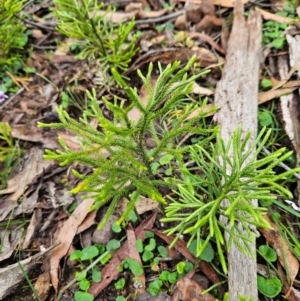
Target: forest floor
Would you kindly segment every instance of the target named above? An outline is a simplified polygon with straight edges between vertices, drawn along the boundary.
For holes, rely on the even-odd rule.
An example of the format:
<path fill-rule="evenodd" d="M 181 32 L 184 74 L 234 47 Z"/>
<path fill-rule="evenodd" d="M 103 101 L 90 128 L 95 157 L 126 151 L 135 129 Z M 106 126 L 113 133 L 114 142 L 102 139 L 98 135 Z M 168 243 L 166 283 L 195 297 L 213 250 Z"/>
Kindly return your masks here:
<path fill-rule="evenodd" d="M 44 158 L 45 150 L 62 149 L 57 138 L 63 139 L 71 152 L 78 152 L 82 146 L 74 132 L 61 128 L 40 128 L 37 124 L 59 122 L 57 107 L 61 106 L 76 121 L 90 108 L 90 99 L 85 91 L 95 89 L 96 97 L 104 116 L 111 121 L 112 117 L 106 101 L 114 103 L 114 96 L 128 104 L 128 96 L 112 77 L 109 68 L 105 69 L 97 55 L 78 58 L 82 45 L 70 34 L 74 28 L 69 28 L 70 37 L 57 29 L 58 21 L 55 14 L 55 3 L 76 3 L 80 5 L 81 1 L 61 0 L 31 0 L 23 3 L 22 11 L 14 17 L 21 19 L 28 40 L 22 49 L 16 50 L 22 61 L 17 69 L 0 69 L 0 170 L 0 300 L 23 301 L 38 300 L 119 300 L 186 300 L 226 300 L 225 294 L 228 290 L 227 276 L 222 269 L 215 240 L 211 240 L 201 256 L 196 256 L 194 244 L 187 246 L 189 235 L 182 235 L 170 249 L 174 236 L 166 236 L 167 224 L 160 221 L 165 216 L 164 207 L 148 195 L 142 195 L 120 230 L 113 227 L 126 207 L 126 197 L 121 199 L 105 226 L 100 231 L 97 226 L 105 214 L 109 204 L 91 212 L 92 198 L 86 198 L 82 192 L 75 194 L 69 193 L 81 183 L 72 170 L 88 175 L 94 171 L 90 166 L 75 162 L 62 166 L 58 161 Z M 145 106 L 150 98 L 149 90 L 137 74 L 138 69 L 146 76 L 149 64 L 154 64 L 150 85 L 154 87 L 160 72 L 158 62 L 165 69 L 167 65 L 180 60 L 182 69 L 195 54 L 195 62 L 188 73 L 189 77 L 204 70 L 211 70 L 194 83 L 190 94 L 176 107 L 182 111 L 191 103 L 209 113 L 203 121 L 209 129 L 214 126 L 213 115 L 214 96 L 224 68 L 234 15 L 234 3 L 230 0 L 169 0 L 105 1 L 101 10 L 108 29 L 119 24 L 129 24 L 133 18 L 135 23 L 123 44 L 128 45 L 135 36 L 133 53 L 128 61 L 120 62 L 119 72 L 130 87 L 135 87 Z M 258 112 L 258 131 L 263 127 L 272 130 L 265 148 L 272 153 L 282 147 L 293 152 L 275 171 L 279 173 L 299 165 L 300 151 L 299 133 L 300 127 L 299 86 L 300 54 L 299 50 L 300 8 L 295 1 L 282 0 L 260 1 L 244 1 L 245 19 L 252 9 L 262 16 L 261 60 L 259 73 Z M 300 278 L 298 273 L 300 254 L 299 234 L 300 178 L 297 173 L 280 184 L 290 191 L 292 198 L 288 200 L 279 197 L 272 205 L 264 203 L 259 205 L 266 208 L 270 217 L 275 213 L 280 217 L 272 222 L 273 230 L 259 229 L 260 236 L 257 240 L 257 270 L 260 277 L 258 285 L 260 300 L 300 300 Z M 174 177 L 175 169 L 171 162 L 173 157 L 163 156 L 156 167 L 163 178 Z M 179 144 L 187 145 L 197 143 L 198 135 L 185 135 Z M 169 189 L 160 189 L 161 193 L 166 200 L 176 194 Z M 142 116 L 139 111 L 131 110 L 130 119 L 137 121 Z M 151 150 L 153 142 L 146 134 L 144 143 Z M 94 1 L 83 0 L 82 3 L 99 3 Z M 111 33 L 110 39 L 116 39 L 115 33 Z M 108 12 L 109 5 L 117 8 Z M 89 122 L 96 128 L 95 119 Z M 11 131 L 6 129 L 5 124 L 9 124 Z M 161 123 L 161 127 L 171 125 Z"/>

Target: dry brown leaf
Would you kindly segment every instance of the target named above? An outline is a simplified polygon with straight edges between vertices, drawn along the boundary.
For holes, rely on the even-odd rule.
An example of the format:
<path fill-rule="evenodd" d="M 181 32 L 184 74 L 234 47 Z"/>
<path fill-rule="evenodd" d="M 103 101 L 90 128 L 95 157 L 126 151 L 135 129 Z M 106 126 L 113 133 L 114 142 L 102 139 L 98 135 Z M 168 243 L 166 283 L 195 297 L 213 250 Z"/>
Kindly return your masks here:
<path fill-rule="evenodd" d="M 151 40 L 151 46 L 155 44 L 159 44 L 160 45 L 166 40 L 166 36 L 164 35 L 158 35 L 152 39 Z"/>
<path fill-rule="evenodd" d="M 148 103 L 148 100 L 149 94 L 147 90 L 145 85 L 143 84 L 140 89 L 139 97 L 144 107 L 146 107 Z M 128 118 L 136 122 L 141 118 L 142 114 L 140 110 L 136 107 L 135 107 L 130 111 L 128 113 Z M 154 88 L 156 83 L 157 79 L 151 79 L 151 81 L 150 81 L 152 89 Z"/>
<path fill-rule="evenodd" d="M 143 197 L 141 197 L 139 201 L 135 203 L 135 208 L 138 214 L 140 215 L 148 211 L 156 209 L 159 205 L 159 203 L 158 202 L 153 200 L 149 198 Z"/>
<path fill-rule="evenodd" d="M 280 23 L 290 23 L 295 21 L 294 19 L 286 17 L 283 17 L 269 12 L 265 10 L 261 9 L 257 7 L 254 9 L 259 12 L 260 12 L 261 16 L 262 14 L 263 19 L 268 20 L 274 21 Z"/>
<path fill-rule="evenodd" d="M 0 233 L 1 248 L 0 257 L 0 262 L 1 262 L 7 259 L 15 252 L 17 247 L 20 243 L 22 235 L 22 230 L 17 228 L 17 229 L 8 230 L 8 229 L 1 230 Z"/>
<path fill-rule="evenodd" d="M 186 32 L 186 35 L 192 39 L 194 38 L 198 38 L 207 43 L 217 50 L 218 51 L 223 54 L 225 54 L 225 53 L 224 49 L 215 42 L 210 36 L 203 33 L 197 32 Z"/>
<path fill-rule="evenodd" d="M 126 4 L 125 11 L 126 13 L 135 11 L 139 10 L 138 11 L 143 9 L 143 3 L 141 2 L 130 2 L 127 6 Z"/>
<path fill-rule="evenodd" d="M 26 141 L 37 142 L 42 143 L 43 147 L 45 148 L 54 149 L 59 148 L 59 145 L 57 141 L 57 138 L 49 138 L 44 135 L 41 131 L 41 130 L 37 129 L 36 126 L 29 126 L 25 128 L 24 125 L 15 125 L 13 126 L 12 127 L 12 135 L 14 138 Z"/>
<path fill-rule="evenodd" d="M 196 26 L 196 31 L 199 32 L 204 32 L 208 34 L 215 31 L 219 30 L 223 25 L 223 20 L 213 15 L 205 15 L 201 20 Z"/>
<path fill-rule="evenodd" d="M 186 19 L 188 22 L 199 23 L 202 17 L 202 11 L 201 4 L 197 4 L 189 3 L 185 10 Z"/>
<path fill-rule="evenodd" d="M 68 148 L 73 151 L 78 151 L 82 150 L 82 148 L 79 141 L 77 136 L 74 134 L 69 132 L 63 131 L 59 131 L 58 129 L 57 133 L 58 137 L 63 139 Z M 101 151 L 103 156 L 107 157 L 108 155 L 109 157 L 109 153 L 106 149 L 102 149 Z"/>
<path fill-rule="evenodd" d="M 297 89 L 297 87 L 293 87 L 295 88 L 285 88 L 274 90 L 272 89 L 265 92 L 263 92 L 259 93 L 258 98 L 258 104 L 262 104 L 275 98 L 292 93 L 293 91 Z"/>
<path fill-rule="evenodd" d="M 263 235 L 267 241 L 272 247 L 275 251 L 278 257 L 280 263 L 282 267 L 286 268 L 286 273 L 289 273 L 289 277 L 291 280 L 291 287 L 299 270 L 299 262 L 293 254 L 290 249 L 285 239 L 280 236 L 279 231 L 276 224 L 266 215 L 264 216 L 266 221 L 271 225 L 272 229 L 260 229 L 260 231 Z"/>
<path fill-rule="evenodd" d="M 285 293 L 284 299 L 290 301 L 298 301 L 300 300 L 299 291 L 297 291 L 290 285 L 285 273 L 283 269 L 279 264 L 277 269 L 281 280 L 283 284 L 283 289 L 284 295 Z M 298 292 L 298 297 L 297 295 Z"/>
<path fill-rule="evenodd" d="M 136 237 L 133 229 L 131 225 L 129 225 L 127 232 L 128 252 L 128 258 L 131 258 L 135 260 L 142 266 L 143 266 L 139 253 L 136 248 Z M 145 292 L 146 279 L 145 281 L 145 275 L 144 273 L 141 275 L 135 276 L 138 280 L 139 287 L 137 291 L 139 295 L 140 294 Z"/>
<path fill-rule="evenodd" d="M 69 149 L 75 152 L 77 151 L 80 151 L 82 148 L 79 141 L 77 136 L 74 134 L 69 132 L 63 131 L 57 131 L 57 134 L 58 138 L 64 139 L 63 140 L 66 144 Z"/>
<path fill-rule="evenodd" d="M 234 7 L 235 5 L 235 0 L 212 0 L 212 1 L 214 5 L 218 5 L 224 7 Z M 244 4 L 248 3 L 250 1 L 248 0 L 242 0 L 241 2 Z"/>
<path fill-rule="evenodd" d="M 166 14 L 167 13 L 171 12 L 174 9 L 171 7 L 169 7 L 167 8 L 155 11 L 146 11 L 140 10 L 136 16 L 142 19 L 150 18 L 154 18 L 162 16 Z"/>
<path fill-rule="evenodd" d="M 39 40 L 45 37 L 45 36 L 41 30 L 39 29 L 33 29 L 31 35 L 33 38 Z"/>
<path fill-rule="evenodd" d="M 40 274 L 37 280 L 34 285 L 34 287 L 37 293 L 41 300 L 45 300 L 48 298 L 48 294 L 51 288 L 50 281 L 50 275 L 49 271 L 43 272 L 45 273 Z"/>
<path fill-rule="evenodd" d="M 38 231 L 40 227 L 42 219 L 42 210 L 39 208 L 38 208 L 34 210 L 29 224 L 27 228 L 26 235 L 23 241 L 22 247 L 23 249 L 27 249 L 29 246 L 31 242 L 32 238 L 34 238 L 34 235 L 39 232 Z"/>
<path fill-rule="evenodd" d="M 187 277 L 182 277 L 177 281 L 176 286 L 178 290 L 178 296 L 180 300 L 191 301 L 214 301 L 217 299 L 212 295 L 208 293 L 207 293 L 203 295 L 201 294 L 205 289 L 195 281 L 190 279 Z"/>
<path fill-rule="evenodd" d="M 185 30 L 187 27 L 187 23 L 186 14 L 181 14 L 183 15 L 178 16 L 175 21 L 174 26 L 176 29 L 181 30 Z"/>
<path fill-rule="evenodd" d="M 89 289 L 89 293 L 91 293 L 95 297 L 104 289 L 118 276 L 119 272 L 118 268 L 121 263 L 124 259 L 128 257 L 128 240 L 122 246 L 115 254 L 108 264 L 102 269 L 102 281 L 98 283 L 93 283 Z M 145 220 L 138 226 L 134 232 L 137 239 L 144 239 L 144 233 L 145 229 L 151 229 L 155 221 L 157 213 L 155 212 Z"/>
<path fill-rule="evenodd" d="M 94 202 L 94 199 L 85 199 L 75 210 L 70 216 L 64 223 L 57 237 L 57 240 L 60 244 L 56 247 L 53 250 L 50 257 L 50 264 L 51 268 L 50 269 L 51 281 L 54 288 L 57 293 L 59 283 L 58 274 L 59 265 L 61 258 L 65 256 L 68 252 L 72 243 L 73 239 L 77 232 L 77 230 L 80 225 L 85 219 L 88 213 L 91 206 Z"/>
<path fill-rule="evenodd" d="M 224 7 L 234 7 L 235 0 L 211 0 L 211 2 L 215 5 L 221 6 Z M 202 0 L 175 0 L 178 2 L 182 2 L 197 3 L 201 3 L 204 1 Z M 249 0 L 242 0 L 242 3 L 245 4 L 249 2 Z"/>
<path fill-rule="evenodd" d="M 199 115 L 201 113 L 199 112 L 203 112 L 207 113 L 206 117 L 213 116 L 214 114 L 214 112 L 211 112 L 211 111 L 214 106 L 213 104 L 208 104 L 203 108 L 199 108 L 192 112 L 186 119 L 187 120 L 191 119 Z M 211 113 L 208 113 L 209 112 Z"/>
<path fill-rule="evenodd" d="M 69 52 L 71 46 L 75 44 L 78 40 L 73 38 L 65 38 L 62 43 L 58 46 L 57 47 L 54 53 L 54 55 L 67 55 Z"/>
<path fill-rule="evenodd" d="M 9 200 L 13 201 L 17 201 L 23 194 L 34 179 L 43 173 L 46 169 L 55 164 L 53 160 L 43 160 L 44 151 L 39 147 L 32 147 L 29 152 L 28 158 L 26 158 L 23 168 L 16 176 L 9 180 L 7 184 L 7 188 L 0 190 L 0 195 L 5 194 L 14 193 L 9 196 Z"/>
<path fill-rule="evenodd" d="M 134 17 L 136 17 L 139 11 L 140 10 L 136 10 L 129 12 L 122 12 L 116 11 L 117 12 L 112 12 L 106 13 L 108 12 L 104 11 L 101 10 L 96 13 L 97 16 L 101 15 L 102 16 L 106 19 L 113 22 L 114 23 L 119 23 L 127 20 L 131 20 Z"/>
<path fill-rule="evenodd" d="M 97 211 L 92 211 L 94 212 L 89 213 L 81 225 L 78 227 L 76 235 L 77 234 L 78 234 L 88 229 L 97 222 L 94 220 L 96 219 Z"/>
<path fill-rule="evenodd" d="M 215 92 L 207 88 L 202 87 L 195 82 L 193 84 L 193 88 L 192 93 L 197 94 L 205 95 L 207 96 L 215 94 L 213 93 Z"/>

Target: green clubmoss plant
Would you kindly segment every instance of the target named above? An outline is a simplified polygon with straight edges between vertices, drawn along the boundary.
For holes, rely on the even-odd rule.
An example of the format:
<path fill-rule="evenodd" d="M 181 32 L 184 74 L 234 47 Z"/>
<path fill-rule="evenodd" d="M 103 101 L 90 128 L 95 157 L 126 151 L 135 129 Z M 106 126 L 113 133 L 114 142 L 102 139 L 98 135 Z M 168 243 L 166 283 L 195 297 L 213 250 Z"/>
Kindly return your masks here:
<path fill-rule="evenodd" d="M 199 256 L 210 241 L 214 241 L 217 247 L 218 253 L 223 270 L 227 273 L 227 268 L 224 255 L 224 232 L 227 232 L 229 238 L 228 251 L 233 243 L 245 254 L 251 254 L 250 244 L 257 236 L 250 225 L 263 228 L 270 227 L 264 216 L 266 209 L 261 207 L 254 207 L 252 200 L 264 201 L 273 200 L 278 196 L 292 198 L 291 192 L 284 187 L 284 180 L 290 175 L 300 170 L 299 168 L 290 170 L 276 176 L 273 168 L 291 156 L 291 152 L 287 152 L 282 148 L 261 159 L 257 159 L 263 147 L 271 134 L 271 130 L 262 129 L 252 146 L 247 151 L 246 147 L 252 133 L 248 133 L 244 139 L 241 138 L 241 127 L 233 133 L 231 140 L 226 144 L 218 134 L 215 143 L 205 147 L 201 144 L 196 144 L 189 147 L 190 156 L 198 168 L 198 172 L 185 170 L 182 182 L 178 185 L 178 189 L 174 191 L 178 197 L 170 198 L 170 202 L 166 209 L 166 218 L 162 218 L 162 222 L 177 222 L 176 226 L 169 228 L 167 234 L 177 233 L 177 237 L 182 234 L 190 234 L 189 245 L 195 238 L 197 242 L 197 256 Z M 220 216 L 226 217 L 230 224 L 226 227 L 220 220 Z M 224 207 L 222 201 L 226 199 L 229 203 L 229 207 Z M 231 149 L 233 156 L 227 155 Z M 228 166 L 232 172 L 228 174 Z"/>
<path fill-rule="evenodd" d="M 84 59 L 96 60 L 100 61 L 102 70 L 107 70 L 112 67 L 122 70 L 126 70 L 130 61 L 137 51 L 136 42 L 136 35 L 132 36 L 130 42 L 128 38 L 135 24 L 134 20 L 128 23 L 122 22 L 115 24 L 112 21 L 110 16 L 114 11 L 114 7 L 108 6 L 105 12 L 100 12 L 103 7 L 103 3 L 96 0 L 84 0 L 80 1 L 74 0 L 54 0 L 55 8 L 53 11 L 57 19 L 57 28 L 59 32 L 69 37 L 77 39 L 76 43 L 80 50 L 77 58 Z"/>
<path fill-rule="evenodd" d="M 22 23 L 20 16 L 18 15 L 22 8 L 22 4 L 26 1 L 24 0 L 17 1 L 13 0 L 0 0 L 0 85 L 1 83 L 1 79 L 5 78 L 5 72 L 9 71 L 14 74 L 21 66 L 21 56 L 20 51 L 24 46 L 27 42 L 27 36 L 25 33 L 25 27 Z"/>
<path fill-rule="evenodd" d="M 0 171 L 1 169 L 0 176 L 0 189 L 1 189 L 5 188 L 10 175 L 13 168 L 14 162 L 21 154 L 21 152 L 18 146 L 17 142 L 14 141 L 11 131 L 12 131 L 11 128 L 8 123 L 4 122 L 0 122 Z"/>
<path fill-rule="evenodd" d="M 187 106 L 185 113 L 176 119 L 169 128 L 158 129 L 158 125 L 165 114 L 174 108 L 192 91 L 193 82 L 205 72 L 188 77 L 187 73 L 196 58 L 192 58 L 184 68 L 180 68 L 179 62 L 168 65 L 164 71 L 159 64 L 160 75 L 153 88 L 151 84 L 151 75 L 153 67 L 151 63 L 146 78 L 138 71 L 140 77 L 148 92 L 148 100 L 145 106 L 137 93 L 137 89 L 129 87 L 117 71 L 113 68 L 112 73 L 115 79 L 123 88 L 131 104 L 125 106 L 124 101 L 119 101 L 115 98 L 113 103 L 103 97 L 104 102 L 113 115 L 113 121 L 106 118 L 100 109 L 96 97 L 96 92 L 87 92 L 91 102 L 91 108 L 84 111 L 83 117 L 78 121 L 72 119 L 62 107 L 57 108 L 61 123 L 45 124 L 39 123 L 39 127 L 50 127 L 56 129 L 64 128 L 73 132 L 80 137 L 82 150 L 75 152 L 70 150 L 63 140 L 59 139 L 62 149 L 54 151 L 46 150 L 45 158 L 58 160 L 62 166 L 76 162 L 81 163 L 92 168 L 93 172 L 88 175 L 83 175 L 74 170 L 74 174 L 83 181 L 71 192 L 75 193 L 82 191 L 91 193 L 95 199 L 95 203 L 92 209 L 97 209 L 109 203 L 109 207 L 99 227 L 103 226 L 115 209 L 117 204 L 122 197 L 131 197 L 126 211 L 122 216 L 119 223 L 129 214 L 140 195 L 145 195 L 163 204 L 167 204 L 160 192 L 160 187 L 172 186 L 172 182 L 167 182 L 161 177 L 155 175 L 151 165 L 158 161 L 163 155 L 172 154 L 178 167 L 182 168 L 184 164 L 183 159 L 186 147 L 176 147 L 178 139 L 184 135 L 192 133 L 204 136 L 204 141 L 211 138 L 216 129 L 205 129 L 198 124 L 207 113 L 201 113 L 189 120 L 186 119 L 198 106 Z M 141 116 L 136 120 L 130 119 L 128 115 L 133 108 L 137 108 Z M 145 142 L 149 134 L 155 143 L 150 149 Z M 90 118 L 95 118 L 99 124 L 97 130 L 90 125 Z M 169 146 L 173 142 L 173 148 Z"/>

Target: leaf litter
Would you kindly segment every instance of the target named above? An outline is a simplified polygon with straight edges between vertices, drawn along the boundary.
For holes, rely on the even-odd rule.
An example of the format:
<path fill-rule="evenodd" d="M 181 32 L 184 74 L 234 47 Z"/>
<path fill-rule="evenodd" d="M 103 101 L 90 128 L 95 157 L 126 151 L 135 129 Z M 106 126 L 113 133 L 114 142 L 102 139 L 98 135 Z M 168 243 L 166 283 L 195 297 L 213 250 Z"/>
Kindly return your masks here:
<path fill-rule="evenodd" d="M 27 262 L 33 259 L 50 263 L 47 275 L 47 264 L 44 265 L 45 271 L 36 283 L 36 288 L 39 293 L 48 292 L 41 297 L 46 301 L 54 292 L 45 288 L 51 284 L 57 293 L 65 284 L 60 275 L 63 269 L 63 263 L 74 248 L 79 246 L 78 237 L 83 233 L 94 227 L 98 220 L 96 212 L 88 213 L 93 200 L 80 201 L 73 196 L 67 201 L 68 191 L 78 184 L 69 169 L 61 169 L 55 162 L 43 160 L 42 156 L 45 148 L 54 149 L 58 148 L 57 137 L 62 136 L 72 151 L 80 148 L 80 142 L 73 134 L 63 131 L 43 131 L 35 126 L 38 120 L 57 120 L 55 109 L 59 102 L 63 90 L 76 82 L 83 90 L 75 92 L 80 96 L 84 95 L 84 90 L 93 88 L 98 79 L 96 73 L 99 66 L 87 65 L 86 70 L 78 61 L 72 53 L 73 40 L 61 37 L 61 44 L 57 47 L 58 35 L 55 29 L 55 20 L 46 20 L 51 2 L 45 0 L 40 3 L 33 3 L 27 9 L 34 19 L 26 24 L 32 29 L 30 44 L 34 48 L 27 61 L 28 66 L 36 70 L 29 76 L 9 76 L 21 91 L 1 105 L 1 120 L 11 124 L 13 137 L 20 141 L 25 150 L 16 170 L 12 174 L 5 188 L 1 189 L 0 222 L 7 222 L 20 219 L 22 215 L 28 216 L 20 228 L 14 227 L 8 230 L 1 230 L 1 246 L 0 261 L 3 272 L 13 273 L 16 282 L 11 282 L 1 290 L 0 300 L 12 293 L 10 289 L 24 277 L 17 268 L 15 251 L 23 252 L 22 264 L 28 272 L 33 266 Z M 139 41 L 141 49 L 124 74 L 134 79 L 135 70 L 144 68 L 151 62 L 159 62 L 166 64 L 179 60 L 184 64 L 195 53 L 202 68 L 208 68 L 212 70 L 206 78 L 206 82 L 194 84 L 193 95 L 207 96 L 210 100 L 205 109 L 209 111 L 213 105 L 213 97 L 216 85 L 221 77 L 221 70 L 225 60 L 230 29 L 229 25 L 234 1 L 227 0 L 201 1 L 173 1 L 167 9 L 161 5 L 161 1 L 150 0 L 136 3 L 121 4 L 119 9 L 105 17 L 117 23 L 135 17 L 137 21 L 137 29 L 141 31 L 142 35 Z M 289 138 L 288 145 L 292 144 L 298 158 L 297 132 L 294 125 L 298 123 L 298 106 L 294 105 L 292 110 L 290 105 L 298 98 L 299 80 L 295 74 L 299 70 L 297 59 L 285 63 L 288 72 L 281 73 L 278 80 L 271 89 L 262 91 L 258 94 L 258 104 L 267 104 L 280 97 L 280 112 Z M 161 225 L 155 212 L 138 225 L 136 229 L 127 227 L 127 239 L 102 271 L 103 280 L 100 284 L 94 283 L 89 290 L 95 296 L 107 289 L 119 274 L 118 267 L 123 259 L 130 257 L 141 263 L 140 255 L 135 248 L 135 239 L 143 238 L 144 228 L 151 229 L 154 223 Z M 291 246 L 285 244 L 277 234 L 273 237 L 274 232 L 268 231 L 260 231 L 277 253 L 281 268 L 278 269 L 285 287 L 284 292 L 289 299 L 292 291 L 296 301 L 297 287 L 292 287 L 297 281 L 299 261 L 291 251 Z M 179 279 L 169 293 L 179 290 L 182 300 L 212 300 L 212 295 L 208 294 L 200 297 L 202 289 L 198 282 L 185 276 Z M 292 18 L 278 15 L 270 1 L 269 10 L 263 6 L 255 8 L 265 20 L 281 23 L 289 23 L 293 26 L 297 36 L 297 22 Z M 213 285 L 220 282 L 219 276 L 209 263 L 202 261 L 196 267 Z M 144 199 L 137 203 L 136 212 L 142 216 L 147 216 L 147 212 L 159 210 L 157 203 L 150 199 Z M 184 240 L 178 240 L 174 247 L 183 257 L 196 264 L 196 259 L 187 248 Z M 285 56 L 285 53 L 276 53 L 272 50 L 264 59 L 261 75 L 266 74 L 266 65 L 270 64 L 270 69 L 275 56 Z M 152 232 L 169 245 L 174 237 L 165 235 L 162 231 L 153 228 Z M 140 277 L 142 294 L 152 273 L 145 272 Z M 137 82 L 133 82 L 139 89 L 140 94 L 146 102 L 148 97 L 144 87 Z M 287 37 L 289 51 L 294 51 L 291 39 L 295 36 L 286 32 L 281 33 Z M 71 214 L 65 210 L 73 202 L 79 203 L 77 209 Z M 112 100 L 111 91 L 98 89 L 98 95 L 106 94 Z M 132 119 L 139 119 L 138 111 L 132 111 Z M 227 289 L 221 285 L 217 287 L 221 295 Z M 165 29 L 160 34 L 161 29 L 156 25 L 164 25 Z M 80 114 L 74 105 L 73 114 Z M 100 103 L 101 107 L 105 113 L 105 106 Z M 250 5 L 250 1 L 243 1 L 246 5 Z M 49 54 L 48 50 L 53 50 L 55 54 Z M 45 244 L 49 248 L 42 252 Z M 171 29 L 166 28 L 168 24 L 172 24 Z M 40 229 L 47 221 L 47 227 Z M 270 221 L 273 227 L 276 232 L 276 226 Z M 147 34 L 147 25 L 151 30 Z M 194 299 L 190 295 L 198 295 Z"/>

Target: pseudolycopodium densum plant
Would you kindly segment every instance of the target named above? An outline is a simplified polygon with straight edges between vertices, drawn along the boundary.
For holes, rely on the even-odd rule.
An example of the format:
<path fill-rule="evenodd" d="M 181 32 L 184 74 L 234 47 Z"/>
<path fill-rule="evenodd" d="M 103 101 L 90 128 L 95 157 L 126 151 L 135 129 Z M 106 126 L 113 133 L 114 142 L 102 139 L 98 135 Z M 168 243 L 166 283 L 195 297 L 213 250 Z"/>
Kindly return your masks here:
<path fill-rule="evenodd" d="M 146 77 L 137 71 L 148 93 L 147 105 L 144 105 L 138 94 L 137 89 L 129 87 L 116 69 L 112 69 L 112 73 L 115 79 L 124 90 L 130 103 L 126 107 L 124 102 L 116 98 L 111 103 L 103 96 L 104 102 L 113 115 L 113 121 L 104 116 L 98 104 L 95 91 L 87 92 L 92 104 L 90 109 L 84 111 L 82 116 L 78 121 L 70 117 L 62 107 L 58 107 L 60 122 L 49 124 L 39 123 L 39 127 L 49 127 L 55 129 L 63 128 L 72 131 L 80 138 L 81 151 L 71 151 L 62 138 L 58 138 L 62 149 L 53 151 L 47 149 L 44 158 L 58 160 L 62 166 L 77 162 L 92 168 L 92 174 L 84 175 L 75 170 L 72 171 L 81 181 L 79 185 L 72 190 L 73 193 L 86 192 L 96 200 L 92 209 L 97 209 L 109 203 L 108 209 L 99 227 L 102 227 L 114 211 L 118 203 L 123 196 L 129 198 L 127 209 L 119 219 L 120 224 L 128 215 L 141 195 L 148 196 L 164 205 L 168 205 L 159 189 L 165 186 L 175 188 L 175 184 L 155 175 L 152 168 L 152 164 L 158 161 L 161 156 L 167 154 L 172 154 L 179 168 L 184 166 L 184 153 L 188 149 L 184 146 L 176 148 L 176 142 L 178 138 L 190 133 L 201 135 L 210 139 L 217 130 L 204 128 L 198 125 L 207 113 L 201 112 L 191 119 L 186 118 L 200 106 L 194 105 L 188 105 L 182 115 L 172 122 L 171 126 L 158 130 L 156 124 L 170 111 L 176 107 L 187 95 L 191 93 L 194 81 L 208 71 L 188 77 L 187 72 L 195 62 L 195 56 L 181 69 L 179 61 L 169 65 L 164 70 L 158 65 L 160 73 L 154 86 L 151 85 L 151 76 L 154 64 L 150 64 L 148 73 Z M 129 112 L 136 107 L 140 113 L 138 120 L 133 120 L 128 117 Z M 155 145 L 150 150 L 145 143 L 145 138 L 150 136 L 155 141 Z M 97 120 L 98 128 L 93 127 L 90 123 L 91 118 Z"/>
<path fill-rule="evenodd" d="M 91 103 L 91 109 L 83 111 L 83 116 L 78 120 L 72 119 L 62 107 L 58 107 L 60 122 L 48 124 L 39 123 L 39 127 L 49 127 L 55 129 L 67 129 L 76 134 L 80 140 L 81 149 L 73 152 L 60 137 L 61 150 L 46 150 L 45 158 L 58 160 L 62 166 L 78 162 L 93 169 L 89 175 L 81 174 L 73 169 L 73 173 L 82 181 L 71 191 L 74 193 L 83 192 L 94 198 L 95 202 L 91 210 L 108 205 L 108 209 L 99 225 L 100 229 L 105 224 L 116 208 L 122 197 L 128 198 L 127 208 L 118 221 L 120 225 L 134 208 L 141 195 L 150 197 L 165 206 L 165 217 L 162 222 L 172 222 L 171 226 L 166 230 L 166 234 L 189 235 L 189 243 L 196 239 L 198 256 L 210 241 L 215 242 L 223 271 L 228 272 L 224 254 L 225 245 L 224 232 L 228 232 L 229 238 L 228 250 L 233 242 L 244 253 L 250 252 L 249 243 L 256 239 L 257 233 L 252 231 L 248 226 L 270 227 L 264 218 L 267 209 L 253 206 L 252 200 L 271 200 L 278 196 L 290 198 L 291 194 L 283 185 L 285 179 L 300 169 L 295 169 L 276 175 L 273 169 L 292 154 L 282 148 L 265 157 L 257 159 L 271 132 L 263 129 L 251 147 L 246 149 L 251 133 L 242 140 L 240 128 L 235 131 L 231 139 L 226 144 L 218 133 L 218 127 L 205 127 L 201 121 L 206 115 L 204 108 L 191 119 L 190 115 L 200 106 L 187 105 L 180 116 L 172 120 L 171 126 L 157 128 L 166 114 L 172 112 L 192 90 L 193 83 L 206 72 L 188 77 L 187 72 L 193 66 L 194 57 L 181 69 L 179 61 L 167 66 L 164 70 L 158 65 L 160 74 L 154 85 L 150 82 L 154 64 L 149 65 L 148 75 L 144 76 L 137 71 L 146 89 L 148 97 L 145 105 L 141 99 L 136 88 L 130 88 L 114 67 L 112 73 L 116 82 L 124 89 L 129 104 L 116 98 L 112 102 L 103 97 L 102 100 L 113 115 L 112 120 L 105 117 L 99 107 L 95 90 L 87 93 Z M 178 173 L 167 179 L 153 171 L 153 164 L 169 153 L 177 166 Z M 183 135 L 195 134 L 202 137 L 196 144 L 182 146 L 178 141 Z M 174 191 L 174 196 L 166 198 L 159 189 L 166 186 Z M 139 111 L 139 117 L 135 121 L 128 116 L 133 107 Z M 145 138 L 150 136 L 155 143 L 150 148 L 146 145 Z M 230 225 L 224 225 L 220 220 L 220 216 L 226 217 Z M 96 129 L 90 123 L 90 119 L 95 119 L 98 125 Z M 225 207 L 221 201 L 228 200 L 229 205 Z M 186 159 L 195 164 L 191 169 Z M 231 172 L 227 174 L 229 165 Z M 229 156 L 230 149 L 233 155 Z"/>
<path fill-rule="evenodd" d="M 227 250 L 229 250 L 233 242 L 244 254 L 252 254 L 249 242 L 253 242 L 258 234 L 251 229 L 251 225 L 262 228 L 270 227 L 264 216 L 267 210 L 266 208 L 253 206 L 252 200 L 265 201 L 271 201 L 278 197 L 291 198 L 293 194 L 283 186 L 285 179 L 300 170 L 296 168 L 277 175 L 273 169 L 286 159 L 290 157 L 292 152 L 286 152 L 284 147 L 260 159 L 257 158 L 271 133 L 271 129 L 267 131 L 263 128 L 250 149 L 245 149 L 252 134 L 248 133 L 243 140 L 240 127 L 233 134 L 232 138 L 226 143 L 218 134 L 214 143 L 205 146 L 200 143 L 189 146 L 190 157 L 198 168 L 198 172 L 191 172 L 186 168 L 181 182 L 175 191 L 176 197 L 169 197 L 170 201 L 165 210 L 167 216 L 161 220 L 177 224 L 169 228 L 165 233 L 170 234 L 176 233 L 178 237 L 183 234 L 190 234 L 189 244 L 196 238 L 197 242 L 197 256 L 201 254 L 210 241 L 215 242 L 223 271 L 228 272 L 224 254 L 225 241 L 224 232 L 228 233 L 228 241 Z M 224 225 L 219 216 L 227 217 L 229 225 Z M 229 205 L 225 207 L 222 202 L 225 198 Z M 230 149 L 233 155 L 229 156 Z M 231 171 L 228 175 L 228 166 Z"/>

